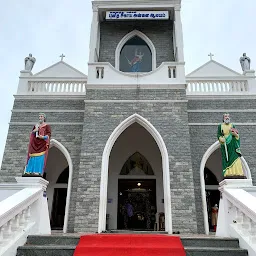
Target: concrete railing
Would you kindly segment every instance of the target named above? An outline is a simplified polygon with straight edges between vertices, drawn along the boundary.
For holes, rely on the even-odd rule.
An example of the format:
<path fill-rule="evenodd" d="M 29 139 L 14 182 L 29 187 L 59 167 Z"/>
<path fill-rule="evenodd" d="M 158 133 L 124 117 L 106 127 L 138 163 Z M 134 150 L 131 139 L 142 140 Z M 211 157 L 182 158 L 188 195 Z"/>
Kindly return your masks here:
<path fill-rule="evenodd" d="M 239 239 L 239 243 L 241 247 L 248 250 L 249 256 L 256 256 L 256 196 L 255 198 L 256 191 L 256 187 L 252 187 L 252 180 L 247 180 L 225 180 L 220 183 L 220 189 L 222 197 L 220 201 L 219 214 L 216 236 L 225 237 L 233 237 Z"/>
<path fill-rule="evenodd" d="M 184 63 L 170 62 L 164 62 L 156 69 L 150 72 L 122 72 L 118 70 L 109 63 L 107 62 L 96 62 L 94 63 L 89 63 L 88 70 L 88 84 L 91 85 L 125 85 L 143 85 L 147 86 L 154 85 L 176 85 L 185 84 L 185 78 Z"/>
<path fill-rule="evenodd" d="M 85 94 L 86 90 L 86 82 L 84 81 L 49 81 L 31 80 L 33 81 L 28 81 L 28 85 L 27 90 L 28 94 Z"/>
<path fill-rule="evenodd" d="M 194 94 L 198 95 L 201 94 L 221 94 L 240 93 L 244 93 L 249 91 L 248 84 L 247 80 L 188 80 L 187 83 L 187 94 L 191 95 Z"/>
<path fill-rule="evenodd" d="M 51 234 L 47 200 L 44 196 L 44 191 L 48 183 L 42 179 L 38 178 L 21 178 L 17 178 L 17 184 L 0 184 L 0 194 L 6 194 L 8 197 L 1 201 L 0 204 L 0 256 L 15 256 L 17 252 L 17 247 L 23 245 L 26 241 L 28 235 L 47 234 Z M 20 191 L 9 196 L 8 196 L 9 192 L 11 187 Z"/>

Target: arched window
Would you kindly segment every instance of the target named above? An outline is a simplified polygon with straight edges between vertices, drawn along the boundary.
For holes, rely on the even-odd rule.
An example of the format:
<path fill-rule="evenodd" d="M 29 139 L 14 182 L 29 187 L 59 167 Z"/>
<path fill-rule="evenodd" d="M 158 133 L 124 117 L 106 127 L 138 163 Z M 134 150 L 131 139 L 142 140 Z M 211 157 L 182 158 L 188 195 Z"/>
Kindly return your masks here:
<path fill-rule="evenodd" d="M 119 69 L 123 72 L 148 72 L 152 71 L 152 53 L 148 45 L 143 39 L 138 36 L 134 36 L 125 43 L 121 50 L 120 55 L 120 62 L 119 60 L 120 65 Z"/>
<path fill-rule="evenodd" d="M 153 169 L 145 157 L 138 152 L 137 152 L 130 156 L 129 158 L 124 165 L 121 170 L 120 175 L 154 175 Z"/>

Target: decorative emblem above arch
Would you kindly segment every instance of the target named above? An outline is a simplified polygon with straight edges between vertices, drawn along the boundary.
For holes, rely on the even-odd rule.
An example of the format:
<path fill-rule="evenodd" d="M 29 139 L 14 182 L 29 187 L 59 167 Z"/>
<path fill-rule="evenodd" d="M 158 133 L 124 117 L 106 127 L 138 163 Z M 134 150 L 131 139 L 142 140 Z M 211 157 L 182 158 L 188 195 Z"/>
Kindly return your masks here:
<path fill-rule="evenodd" d="M 152 70 L 149 71 L 154 71 L 156 68 L 156 50 L 154 45 L 152 41 L 143 33 L 137 30 L 133 30 L 133 31 L 127 34 L 122 38 L 117 47 L 115 53 L 115 68 L 118 70 L 120 70 L 120 58 L 122 50 L 127 42 L 132 39 L 136 37 L 137 37 L 143 41 L 145 42 L 145 47 L 146 45 L 151 53 L 152 65 Z M 133 53 L 135 54 L 134 58 L 144 57 L 143 55 L 144 53 L 139 50 L 138 51 L 138 52 Z M 131 62 L 133 61 L 128 59 L 128 60 L 126 61 Z M 136 70 L 132 72 L 141 72 Z"/>
<path fill-rule="evenodd" d="M 154 175 L 153 169 L 147 160 L 143 155 L 138 152 L 135 152 L 134 154 L 130 156 L 123 166 L 121 171 L 120 174 L 121 175 Z"/>

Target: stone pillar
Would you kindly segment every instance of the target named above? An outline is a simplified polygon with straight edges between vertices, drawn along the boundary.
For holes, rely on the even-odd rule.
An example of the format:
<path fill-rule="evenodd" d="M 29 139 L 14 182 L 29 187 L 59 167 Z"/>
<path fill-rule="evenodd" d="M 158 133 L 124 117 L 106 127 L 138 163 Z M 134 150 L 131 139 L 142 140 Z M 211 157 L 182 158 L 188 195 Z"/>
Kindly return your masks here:
<path fill-rule="evenodd" d="M 230 237 L 229 226 L 232 222 L 232 218 L 230 218 L 229 211 L 229 203 L 225 195 L 224 194 L 225 189 L 235 189 L 248 187 L 252 187 L 252 180 L 250 179 L 226 179 L 221 182 L 220 183 L 219 190 L 221 193 L 221 197 L 219 205 L 219 209 L 217 227 L 216 236 L 219 237 Z"/>
<path fill-rule="evenodd" d="M 33 76 L 32 72 L 25 70 L 21 70 L 23 71 L 20 71 L 19 83 L 18 85 L 17 94 L 27 94 L 28 92 L 28 82 L 29 78 Z"/>
<path fill-rule="evenodd" d="M 183 34 L 181 18 L 180 11 L 181 7 L 179 6 L 175 6 L 174 24 L 175 33 L 176 47 L 176 61 L 179 62 L 184 62 L 184 54 L 183 47 L 184 49 L 183 38 Z"/>
<path fill-rule="evenodd" d="M 97 48 L 99 47 L 99 40 L 98 36 L 99 32 L 99 19 L 98 8 L 94 6 L 93 7 L 93 14 L 91 28 L 90 41 L 90 45 L 89 49 L 90 49 L 89 57 L 89 61 L 90 63 L 99 61 L 98 60 L 98 58 L 99 52 Z"/>
<path fill-rule="evenodd" d="M 251 92 L 256 93 L 256 83 L 255 70 L 249 70 L 247 71 L 246 71 L 243 73 L 246 78 L 247 78 L 248 86 L 248 91 Z"/>

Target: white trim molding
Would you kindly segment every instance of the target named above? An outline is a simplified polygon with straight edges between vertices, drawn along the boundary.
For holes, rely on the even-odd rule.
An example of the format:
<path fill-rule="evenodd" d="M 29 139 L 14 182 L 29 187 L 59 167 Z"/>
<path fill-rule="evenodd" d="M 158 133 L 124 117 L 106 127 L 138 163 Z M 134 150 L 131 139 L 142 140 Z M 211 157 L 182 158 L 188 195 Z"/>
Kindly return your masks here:
<path fill-rule="evenodd" d="M 169 159 L 167 149 L 162 137 L 153 125 L 147 120 L 141 116 L 137 114 L 133 114 L 118 125 L 110 136 L 106 144 L 103 152 L 102 161 L 101 173 L 100 194 L 99 216 L 98 229 L 98 234 L 106 230 L 106 223 L 107 201 L 108 179 L 109 158 L 112 148 L 114 144 L 121 134 L 126 129 L 135 122 L 139 124 L 147 130 L 152 136 L 156 142 L 158 146 L 161 153 L 162 159 L 163 182 L 164 196 L 165 220 L 165 229 L 170 235 L 172 232 L 172 224 L 171 201 L 170 181 L 169 164 Z"/>
<path fill-rule="evenodd" d="M 63 229 L 63 233 L 67 233 L 68 220 L 69 214 L 69 210 L 71 195 L 72 182 L 73 170 L 73 165 L 71 157 L 68 151 L 60 142 L 55 139 L 51 139 L 50 142 L 50 148 L 53 147 L 55 147 L 61 151 L 65 157 L 68 163 L 69 169 L 69 176 L 67 189 L 67 193 L 65 211 L 64 224 Z"/>
<path fill-rule="evenodd" d="M 208 235 L 209 235 L 209 229 L 208 216 L 207 209 L 206 194 L 205 189 L 206 189 L 204 177 L 204 172 L 205 166 L 207 161 L 210 157 L 216 150 L 220 148 L 220 144 L 219 141 L 217 141 L 209 147 L 203 156 L 200 166 L 200 176 L 201 192 L 202 204 L 203 210 L 204 222 L 205 234 Z M 243 157 L 241 157 L 242 165 L 243 165 L 243 169 L 247 178 L 247 179 L 251 179 L 251 172 L 248 165 L 246 161 Z"/>
<path fill-rule="evenodd" d="M 115 68 L 118 70 L 120 70 L 120 54 L 122 49 L 126 42 L 136 36 L 140 37 L 140 38 L 146 42 L 151 51 L 152 57 L 152 70 L 153 72 L 156 68 L 156 50 L 154 45 L 152 41 L 143 33 L 137 30 L 133 30 L 133 31 L 125 35 L 121 40 L 117 46 L 115 53 Z"/>

